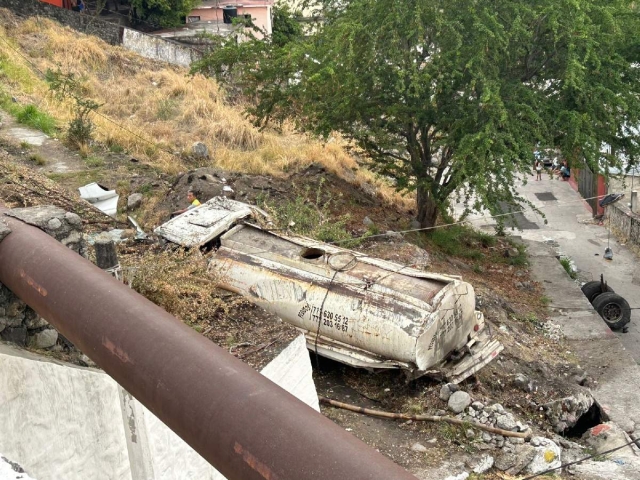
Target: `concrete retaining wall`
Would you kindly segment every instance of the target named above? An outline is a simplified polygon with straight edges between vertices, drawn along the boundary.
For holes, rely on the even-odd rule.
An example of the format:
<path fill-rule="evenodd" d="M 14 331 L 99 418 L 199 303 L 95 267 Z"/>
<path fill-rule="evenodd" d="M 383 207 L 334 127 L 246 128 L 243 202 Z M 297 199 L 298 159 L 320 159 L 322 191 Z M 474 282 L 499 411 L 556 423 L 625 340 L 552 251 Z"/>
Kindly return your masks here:
<path fill-rule="evenodd" d="M 185 480 L 189 479 L 216 480 L 224 478 L 198 454 L 112 379 L 101 371 L 62 364 L 4 344 L 0 345 L 0 452 L 8 458 L 20 464 L 27 474 L 39 480 Z M 300 335 L 260 373 L 319 411 L 317 396 L 311 375 L 311 365 L 304 338 Z"/>
<path fill-rule="evenodd" d="M 606 214 L 612 228 L 616 230 L 623 236 L 622 240 L 634 244 L 632 245 L 640 246 L 640 216 L 632 213 L 628 207 L 623 202 L 619 202 L 606 208 Z"/>
<path fill-rule="evenodd" d="M 183 45 L 127 28 L 124 28 L 122 39 L 122 44 L 125 48 L 146 58 L 167 62 L 176 65 L 187 67 L 194 61 L 200 58 L 201 54 L 194 49 Z"/>
<path fill-rule="evenodd" d="M 0 0 L 0 7 L 6 8 L 22 16 L 39 16 L 49 18 L 73 29 L 84 33 L 96 36 L 111 44 L 116 45 L 121 43 L 120 36 L 121 27 L 115 24 L 103 21 L 90 15 L 82 14 L 35 0 Z"/>

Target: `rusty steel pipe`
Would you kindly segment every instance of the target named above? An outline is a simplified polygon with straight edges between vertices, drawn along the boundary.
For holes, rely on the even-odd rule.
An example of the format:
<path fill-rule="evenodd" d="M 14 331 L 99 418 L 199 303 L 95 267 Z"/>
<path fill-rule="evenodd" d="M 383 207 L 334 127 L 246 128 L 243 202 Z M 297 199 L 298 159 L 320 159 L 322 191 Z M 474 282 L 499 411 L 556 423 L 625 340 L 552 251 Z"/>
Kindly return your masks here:
<path fill-rule="evenodd" d="M 415 480 L 415 477 L 240 361 L 166 312 L 41 231 L 18 220 L 1 215 L 12 231 L 0 244 L 0 281 L 61 332 L 225 476 L 232 480 L 310 480 L 314 479 L 385 480 Z"/>

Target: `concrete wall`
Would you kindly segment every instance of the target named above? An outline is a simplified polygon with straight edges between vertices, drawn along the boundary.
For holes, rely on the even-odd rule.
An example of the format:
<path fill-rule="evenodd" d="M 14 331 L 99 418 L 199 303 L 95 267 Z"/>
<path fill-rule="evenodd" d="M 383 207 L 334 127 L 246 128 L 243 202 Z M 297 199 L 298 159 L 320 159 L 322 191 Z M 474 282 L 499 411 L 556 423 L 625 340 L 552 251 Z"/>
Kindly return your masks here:
<path fill-rule="evenodd" d="M 640 246 L 640 216 L 631 212 L 631 210 L 626 206 L 627 198 L 626 196 L 623 200 L 606 208 L 606 214 L 610 222 L 611 228 L 616 230 L 623 237 L 622 240 L 637 246 Z"/>
<path fill-rule="evenodd" d="M 61 24 L 81 32 L 99 37 L 108 43 L 115 45 L 120 44 L 120 26 L 96 18 L 90 15 L 82 14 L 35 0 L 0 0 L 0 7 L 7 8 L 22 16 L 40 16 L 52 19 L 57 21 Z"/>
<path fill-rule="evenodd" d="M 164 61 L 176 65 L 187 67 L 194 61 L 200 58 L 201 54 L 193 48 L 150 35 L 134 30 L 128 28 L 124 28 L 122 39 L 122 46 L 127 49 L 144 57 L 155 60 Z"/>
<path fill-rule="evenodd" d="M 217 480 L 224 478 L 201 457 L 157 418 L 108 376 L 100 371 L 61 364 L 14 347 L 0 344 L 0 452 L 9 459 L 20 464 L 26 473 L 39 480 L 180 480 L 184 479 Z M 304 338 L 300 335 L 283 352 L 260 372 L 318 411 L 318 401 L 311 375 L 311 365 Z"/>

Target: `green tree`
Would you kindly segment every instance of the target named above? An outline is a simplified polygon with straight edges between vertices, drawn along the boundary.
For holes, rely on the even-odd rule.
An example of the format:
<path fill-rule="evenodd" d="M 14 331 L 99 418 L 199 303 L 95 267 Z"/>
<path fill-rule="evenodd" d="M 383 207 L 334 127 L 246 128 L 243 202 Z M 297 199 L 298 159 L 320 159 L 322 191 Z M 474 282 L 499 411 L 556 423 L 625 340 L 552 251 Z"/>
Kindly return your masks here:
<path fill-rule="evenodd" d="M 634 162 L 638 152 L 638 139 L 628 127 L 640 125 L 640 45 L 634 32 L 640 31 L 640 21 L 633 2 L 612 0 L 352 0 L 348 2 L 327 0 L 318 2 L 323 20 L 309 37 L 283 45 L 255 41 L 210 53 L 195 69 L 238 83 L 257 101 L 248 109 L 259 125 L 292 118 L 300 130 L 326 137 L 337 131 L 367 154 L 375 171 L 394 179 L 397 190 L 417 193 L 417 218 L 423 227 L 432 226 L 456 196 L 464 200 L 469 210 L 499 211 L 501 203 L 522 201 L 516 190 L 517 180 L 530 172 L 535 148 L 557 148 L 574 164 L 585 161 L 595 169 L 603 162 L 602 145 L 612 145 L 618 154 L 603 158 L 610 164 L 619 163 L 622 155 Z"/>
<path fill-rule="evenodd" d="M 277 3 L 273 8 L 273 13 L 272 24 L 273 22 L 272 40 L 273 44 L 279 47 L 283 47 L 290 42 L 298 40 L 301 38 L 303 33 L 302 28 L 299 22 L 296 18 L 296 13 L 292 11 L 286 3 Z"/>
<path fill-rule="evenodd" d="M 184 24 L 185 18 L 193 9 L 197 4 L 201 3 L 200 0 L 130 0 L 131 8 L 131 14 L 134 21 L 138 20 L 162 27 L 174 27 Z"/>

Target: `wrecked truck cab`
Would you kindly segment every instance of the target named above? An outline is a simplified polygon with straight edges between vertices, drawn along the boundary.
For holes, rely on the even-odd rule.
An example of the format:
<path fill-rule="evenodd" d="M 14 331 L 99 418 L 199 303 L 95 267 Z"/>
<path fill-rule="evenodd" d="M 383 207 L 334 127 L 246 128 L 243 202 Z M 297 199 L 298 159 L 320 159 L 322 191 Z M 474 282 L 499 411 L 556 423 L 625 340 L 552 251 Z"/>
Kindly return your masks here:
<path fill-rule="evenodd" d="M 255 207 L 222 197 L 217 197 L 160 226 L 155 232 L 170 241 L 188 247 L 200 247 L 214 242 L 216 248 L 208 266 L 215 274 L 218 287 L 237 293 L 296 327 L 305 334 L 308 348 L 318 354 L 353 366 L 371 369 L 403 369 L 411 379 L 427 374 L 439 374 L 456 383 L 471 375 L 495 358 L 502 349 L 501 343 L 486 337 L 483 314 L 475 310 L 475 294 L 472 286 L 457 277 L 424 272 L 346 249 L 302 237 L 271 232 L 256 224 L 268 222 L 268 215 Z"/>

